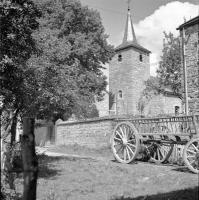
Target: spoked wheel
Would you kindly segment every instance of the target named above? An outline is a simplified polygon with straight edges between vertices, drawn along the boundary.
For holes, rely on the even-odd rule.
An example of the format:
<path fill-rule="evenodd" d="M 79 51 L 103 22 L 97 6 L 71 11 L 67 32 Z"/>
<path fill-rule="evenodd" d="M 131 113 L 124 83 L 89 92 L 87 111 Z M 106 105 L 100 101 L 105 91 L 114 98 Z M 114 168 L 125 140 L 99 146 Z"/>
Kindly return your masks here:
<path fill-rule="evenodd" d="M 158 164 L 165 163 L 169 158 L 173 150 L 174 145 L 173 144 L 163 143 L 156 143 L 152 144 L 154 145 L 154 150 L 151 154 L 151 156 L 150 161 L 155 163 Z"/>
<path fill-rule="evenodd" d="M 158 164 L 165 163 L 169 158 L 173 150 L 175 144 L 169 143 L 164 142 L 164 140 L 168 140 L 168 137 L 163 135 L 159 135 L 161 136 L 150 136 L 150 139 L 155 140 L 153 141 L 155 142 L 151 142 L 149 146 L 148 144 L 148 148 L 150 152 L 150 161 L 155 163 Z M 163 140 L 161 141 L 155 141 L 156 140 Z"/>
<path fill-rule="evenodd" d="M 194 140 L 194 138 L 190 140 L 185 146 L 183 152 L 183 159 L 185 163 L 190 170 L 195 173 L 199 173 L 199 138 L 195 138 Z"/>
<path fill-rule="evenodd" d="M 140 142 L 136 128 L 129 122 L 121 122 L 117 124 L 114 130 L 111 140 L 111 146 L 114 156 L 118 162 L 123 163 L 129 163 L 133 161 L 136 157 L 139 152 Z"/>

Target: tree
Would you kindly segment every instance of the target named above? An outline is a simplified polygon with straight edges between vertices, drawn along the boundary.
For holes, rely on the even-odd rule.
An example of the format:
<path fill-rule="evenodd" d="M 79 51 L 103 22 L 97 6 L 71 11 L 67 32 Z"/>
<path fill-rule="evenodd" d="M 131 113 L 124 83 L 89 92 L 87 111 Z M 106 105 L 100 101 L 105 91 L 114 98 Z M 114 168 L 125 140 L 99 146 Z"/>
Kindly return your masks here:
<path fill-rule="evenodd" d="M 40 29 L 33 35 L 41 51 L 41 56 L 34 57 L 30 63 L 30 66 L 38 71 L 38 84 L 42 94 L 46 94 L 44 99 L 40 94 L 39 103 L 42 104 L 43 110 L 39 114 L 40 118 L 46 116 L 46 112 L 48 112 L 48 117 L 54 113 L 68 113 L 68 118 L 72 113 L 81 119 L 88 116 L 89 108 L 91 108 L 96 99 L 99 100 L 103 99 L 104 92 L 107 84 L 106 79 L 101 70 L 104 64 L 109 61 L 113 54 L 113 50 L 112 46 L 108 45 L 106 40 L 108 36 L 104 33 L 104 29 L 99 14 L 85 6 L 82 6 L 80 2 L 72 0 L 60 1 L 44 0 L 46 1 L 36 1 L 43 13 L 43 16 L 40 20 Z M 44 107 L 47 98 L 48 100 L 48 108 Z"/>
<path fill-rule="evenodd" d="M 31 76 L 27 72 L 27 67 L 26 63 L 33 53 L 36 53 L 36 48 L 34 40 L 32 37 L 32 32 L 38 28 L 38 24 L 37 19 L 40 15 L 39 11 L 31 0 L 5 0 L 0 2 L 0 22 L 1 44 L 0 61 L 1 91 L 0 95 L 3 102 L 1 110 L 1 116 L 3 111 L 4 116 L 6 116 L 6 113 L 11 113 L 9 119 L 5 119 L 7 128 L 6 132 L 11 132 L 11 146 L 13 146 L 15 140 L 17 119 L 18 119 L 19 113 L 22 117 L 28 113 L 26 109 L 28 106 L 29 101 L 25 101 L 31 96 L 26 93 L 25 86 L 32 83 L 29 82 Z M 29 168 L 26 168 L 29 174 L 24 173 L 24 180 L 27 180 L 27 178 L 37 180 L 37 158 L 33 155 L 34 157 L 29 164 Z M 27 132 L 26 137 L 25 143 L 32 147 L 31 150 L 35 155 L 34 141 L 30 139 L 35 137 L 32 132 Z M 28 199 L 33 199 L 36 195 L 36 189 L 33 189 Z M 33 184 L 29 180 L 28 182 L 24 181 L 24 185 L 35 188 Z M 24 187 L 24 194 L 28 192 L 29 194 L 30 190 L 26 190 L 26 187 Z M 23 147 L 22 151 L 25 155 L 27 149 Z M 28 160 L 24 160 L 23 159 L 24 163 L 28 163 Z M 10 177 L 13 173 L 8 172 Z M 27 199 L 25 195 L 24 195 L 24 199 Z M 34 184 L 36 185 L 36 180 Z M 13 186 L 10 187 L 13 189 Z"/>
<path fill-rule="evenodd" d="M 24 123 L 24 132 L 22 140 L 23 164 L 27 173 L 24 173 L 24 180 L 24 199 L 26 199 L 28 194 L 32 194 L 29 199 L 35 199 L 36 195 L 37 161 L 35 154 L 34 143 L 34 118 L 54 119 L 61 116 L 70 117 L 73 112 L 80 117 L 88 116 L 87 108 L 91 108 L 96 98 L 99 100 L 103 98 L 103 92 L 106 87 L 106 78 L 101 71 L 103 64 L 109 61 L 113 53 L 113 48 L 106 43 L 107 36 L 104 31 L 99 14 L 97 12 L 82 6 L 79 2 L 70 0 L 64 1 L 59 1 L 48 0 L 35 2 L 42 11 L 42 19 L 36 19 L 41 16 L 38 9 L 32 1 L 28 0 L 5 0 L 0 4 L 1 16 L 0 15 L 2 44 L 0 59 L 0 72 L 4 80 L 1 80 L 2 85 L 1 96 L 3 96 L 3 103 L 2 112 L 9 110 L 13 113 L 16 119 L 20 115 Z M 11 143 L 15 138 L 15 133 L 13 130 Z M 14 124 L 14 118 L 11 118 L 11 123 Z M 27 117 L 33 118 L 27 121 Z M 39 30 L 35 31 L 40 25 Z"/>
<path fill-rule="evenodd" d="M 167 34 L 168 33 L 164 32 L 165 37 L 164 42 L 163 50 L 163 54 L 161 58 L 161 60 L 159 64 L 159 68 L 157 71 L 157 75 L 160 80 L 160 85 L 165 86 L 163 87 L 171 88 L 174 93 L 176 94 L 180 94 L 182 93 L 181 82 L 181 68 L 180 39 L 179 37 L 173 37 L 175 36 L 171 33 Z"/>
<path fill-rule="evenodd" d="M 160 80 L 156 77 L 152 77 L 152 76 L 146 81 L 145 82 L 145 88 L 142 92 L 140 97 L 139 100 L 137 107 L 138 107 L 138 111 L 140 111 L 140 115 L 142 116 L 144 115 L 144 111 L 145 107 L 153 97 L 157 95 L 162 91 L 164 91 L 164 89 L 160 84 Z"/>
<path fill-rule="evenodd" d="M 181 69 L 180 38 L 178 37 L 173 37 L 175 36 L 171 33 L 167 34 L 168 33 L 164 32 L 164 37 L 165 35 L 162 53 L 161 60 L 159 63 L 159 68 L 157 71 L 157 77 L 149 77 L 151 78 L 144 83 L 146 87 L 142 93 L 138 105 L 138 109 L 142 116 L 145 107 L 150 100 L 156 95 L 160 93 L 171 92 L 176 95 L 180 97 L 181 97 L 182 90 L 181 85 Z"/>
<path fill-rule="evenodd" d="M 17 117 L 22 109 L 22 105 L 24 104 L 24 90 L 23 92 L 24 84 L 24 79 L 28 77 L 24 77 L 26 69 L 26 63 L 28 59 L 29 59 L 33 52 L 36 52 L 36 48 L 34 40 L 31 35 L 34 30 L 38 28 L 38 23 L 36 18 L 40 16 L 40 12 L 31 1 L 27 0 L 15 0 L 10 1 L 6 0 L 0 3 L 0 21 L 1 27 L 0 31 L 1 35 L 1 41 L 0 64 L 0 76 L 4 78 L 1 81 L 1 89 L 0 94 L 3 98 L 3 105 L 0 111 L 8 111 L 13 113 L 11 123 L 11 145 L 15 139 L 16 125 Z"/>

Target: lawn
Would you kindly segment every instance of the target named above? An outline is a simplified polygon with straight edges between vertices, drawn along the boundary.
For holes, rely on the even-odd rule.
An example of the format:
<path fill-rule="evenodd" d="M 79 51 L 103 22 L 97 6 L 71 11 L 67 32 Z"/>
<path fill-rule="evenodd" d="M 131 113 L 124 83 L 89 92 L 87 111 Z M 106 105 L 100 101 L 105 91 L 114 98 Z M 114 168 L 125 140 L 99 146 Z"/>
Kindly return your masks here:
<path fill-rule="evenodd" d="M 156 165 L 151 163 L 139 162 L 128 164 L 122 164 L 115 162 L 110 151 L 106 149 L 99 150 L 83 149 L 73 146 L 75 147 L 61 147 L 51 148 L 50 151 L 62 152 L 62 153 L 87 155 L 94 158 L 97 158 L 97 160 L 91 158 L 65 157 L 56 158 L 45 156 L 40 156 L 39 161 L 39 166 L 40 170 L 39 175 L 37 191 L 37 199 L 40 200 L 134 200 L 198 200 L 198 175 L 191 173 L 186 167 L 174 165 Z"/>

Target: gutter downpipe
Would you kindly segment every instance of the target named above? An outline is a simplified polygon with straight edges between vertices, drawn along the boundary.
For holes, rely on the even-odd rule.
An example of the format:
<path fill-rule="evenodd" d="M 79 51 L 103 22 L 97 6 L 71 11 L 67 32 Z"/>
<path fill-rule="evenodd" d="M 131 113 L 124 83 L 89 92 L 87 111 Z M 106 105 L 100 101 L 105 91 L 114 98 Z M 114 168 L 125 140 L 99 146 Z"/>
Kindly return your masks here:
<path fill-rule="evenodd" d="M 189 114 L 188 107 L 188 96 L 187 81 L 187 74 L 186 59 L 185 44 L 185 31 L 183 26 L 182 33 L 182 50 L 183 66 L 184 82 L 185 98 L 185 114 L 187 115 Z"/>

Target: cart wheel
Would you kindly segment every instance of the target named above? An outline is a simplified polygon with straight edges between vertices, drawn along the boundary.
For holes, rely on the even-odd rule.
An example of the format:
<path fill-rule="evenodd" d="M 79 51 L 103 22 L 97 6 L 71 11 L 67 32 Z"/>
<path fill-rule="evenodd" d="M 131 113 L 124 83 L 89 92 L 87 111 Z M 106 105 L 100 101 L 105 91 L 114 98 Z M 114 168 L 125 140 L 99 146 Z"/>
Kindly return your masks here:
<path fill-rule="evenodd" d="M 153 145 L 153 152 L 152 150 L 150 161 L 155 163 L 158 164 L 165 163 L 169 158 L 173 150 L 174 146 L 174 144 L 164 143 L 158 143 L 154 142 L 154 143 L 150 145 Z"/>
<path fill-rule="evenodd" d="M 183 159 L 185 163 L 190 170 L 195 173 L 199 173 L 199 138 L 192 138 L 185 146 L 183 152 Z"/>
<path fill-rule="evenodd" d="M 140 142 L 140 140 L 138 136 L 138 133 L 134 125 L 129 122 L 121 122 L 117 124 L 113 132 L 113 134 L 111 140 L 111 146 L 114 156 L 118 162 L 123 163 L 129 163 L 133 161 L 136 157 L 139 152 Z"/>

